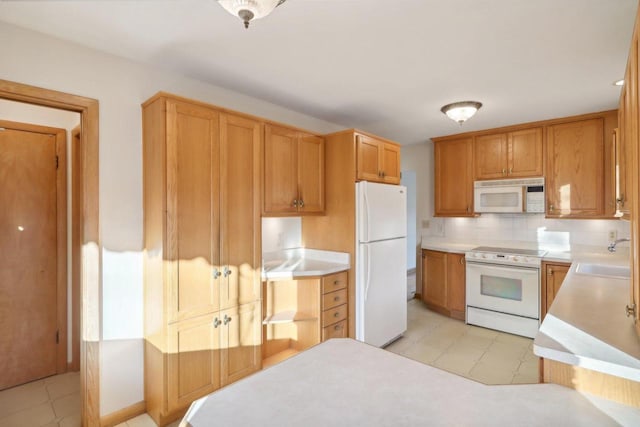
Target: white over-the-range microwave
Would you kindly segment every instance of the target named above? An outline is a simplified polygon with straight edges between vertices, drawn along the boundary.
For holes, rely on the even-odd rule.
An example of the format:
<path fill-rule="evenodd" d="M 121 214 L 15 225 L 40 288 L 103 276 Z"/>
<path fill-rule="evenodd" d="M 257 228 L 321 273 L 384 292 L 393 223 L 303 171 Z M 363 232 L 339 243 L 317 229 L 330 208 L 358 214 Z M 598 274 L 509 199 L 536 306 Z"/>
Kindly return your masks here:
<path fill-rule="evenodd" d="M 516 179 L 483 181 L 474 181 L 474 210 L 478 213 L 545 213 L 545 205 L 544 178 L 539 178 Z"/>

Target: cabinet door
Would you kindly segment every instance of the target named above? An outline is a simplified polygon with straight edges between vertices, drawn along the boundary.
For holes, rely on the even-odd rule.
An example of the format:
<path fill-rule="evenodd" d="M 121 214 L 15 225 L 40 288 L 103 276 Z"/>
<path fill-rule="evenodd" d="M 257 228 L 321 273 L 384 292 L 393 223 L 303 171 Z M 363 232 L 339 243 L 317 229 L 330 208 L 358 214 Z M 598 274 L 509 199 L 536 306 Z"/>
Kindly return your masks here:
<path fill-rule="evenodd" d="M 219 166 L 219 144 L 218 113 L 203 107 L 167 100 L 167 221 L 166 230 L 167 236 L 166 251 L 168 259 L 173 261 L 166 265 L 169 294 L 169 322 L 176 321 L 212 312 L 218 309 L 218 282 L 212 274 L 212 267 L 219 266 L 218 222 L 219 218 L 219 201 L 215 197 L 219 190 L 218 172 Z"/>
<path fill-rule="evenodd" d="M 261 314 L 259 301 L 254 303 L 244 304 L 238 307 L 222 311 L 220 315 L 222 321 L 221 330 L 221 385 L 224 386 L 240 379 L 260 369 L 261 365 Z"/>
<path fill-rule="evenodd" d="M 297 172 L 298 170 L 298 211 L 302 213 L 320 213 L 324 212 L 325 204 L 325 182 L 324 178 L 325 160 L 325 142 L 323 138 L 312 135 L 305 134 L 301 134 L 299 138 L 298 147 Z"/>
<path fill-rule="evenodd" d="M 595 217 L 602 216 L 604 212 L 604 160 L 603 119 L 591 119 L 555 125 L 548 127 L 546 175 L 547 217 Z"/>
<path fill-rule="evenodd" d="M 465 258 L 464 254 L 447 253 L 446 255 L 447 261 L 447 293 L 448 307 L 451 316 L 463 320 L 465 319 L 466 305 L 466 285 L 465 280 L 466 276 L 465 271 Z"/>
<path fill-rule="evenodd" d="M 297 212 L 298 186 L 297 166 L 298 162 L 297 143 L 297 131 L 267 124 L 265 128 L 264 155 L 264 206 L 263 210 L 265 214 Z M 238 163 L 240 170 L 244 167 L 242 163 Z"/>
<path fill-rule="evenodd" d="M 543 307 L 543 316 L 548 311 L 564 280 L 569 270 L 570 266 L 566 264 L 545 264 L 544 271 L 544 285 L 546 293 L 546 298 L 545 307 Z"/>
<path fill-rule="evenodd" d="M 260 179 L 260 124 L 256 121 L 242 117 L 225 114 L 220 117 L 221 128 L 220 201 L 221 208 L 220 221 L 222 273 L 220 280 L 220 309 L 228 308 L 260 299 L 261 264 Z"/>
<path fill-rule="evenodd" d="M 422 294 L 424 302 L 441 308 L 446 309 L 448 300 L 447 291 L 447 277 L 446 254 L 442 252 L 427 250 L 423 250 L 422 256 L 423 258 L 423 275 Z"/>
<path fill-rule="evenodd" d="M 356 135 L 357 157 L 357 179 L 362 180 L 378 182 L 382 180 L 381 175 L 381 142 L 365 135 Z"/>
<path fill-rule="evenodd" d="M 507 166 L 507 135 L 503 133 L 499 134 L 479 136 L 475 138 L 474 146 L 475 160 L 475 179 L 487 179 L 506 178 L 508 173 Z"/>
<path fill-rule="evenodd" d="M 168 328 L 167 379 L 168 412 L 173 410 L 187 407 L 192 401 L 210 393 L 220 387 L 221 374 L 220 369 L 220 327 L 217 323 L 221 320 L 217 311 L 215 313 L 172 324 Z"/>
<path fill-rule="evenodd" d="M 538 177 L 543 175 L 543 147 L 542 128 L 534 128 L 508 133 L 508 167 L 507 174 L 509 178 L 530 177 Z"/>
<path fill-rule="evenodd" d="M 400 151 L 400 147 L 394 144 L 384 143 L 382 145 L 382 167 L 381 167 L 383 174 L 382 178 L 383 182 L 390 184 L 399 184 L 401 179 Z"/>
<path fill-rule="evenodd" d="M 473 183 L 472 160 L 472 138 L 464 138 L 465 139 L 443 141 L 434 143 L 435 195 L 435 216 L 473 216 Z"/>

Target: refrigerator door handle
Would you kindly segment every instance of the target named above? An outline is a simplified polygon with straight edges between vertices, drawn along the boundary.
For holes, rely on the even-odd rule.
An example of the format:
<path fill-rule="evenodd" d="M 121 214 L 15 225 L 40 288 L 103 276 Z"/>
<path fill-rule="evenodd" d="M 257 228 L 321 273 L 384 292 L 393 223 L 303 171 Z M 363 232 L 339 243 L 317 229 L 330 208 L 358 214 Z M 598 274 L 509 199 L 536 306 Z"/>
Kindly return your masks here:
<path fill-rule="evenodd" d="M 364 297 L 364 301 L 366 302 L 367 300 L 369 289 L 371 282 L 371 254 L 368 245 L 364 245 L 363 248 L 366 252 L 366 281 Z"/>
<path fill-rule="evenodd" d="M 369 204 L 367 196 L 367 188 L 363 187 L 362 191 L 363 197 L 365 214 L 364 217 L 363 232 L 364 236 L 360 236 L 360 241 L 369 241 L 369 236 L 370 232 L 369 227 Z"/>

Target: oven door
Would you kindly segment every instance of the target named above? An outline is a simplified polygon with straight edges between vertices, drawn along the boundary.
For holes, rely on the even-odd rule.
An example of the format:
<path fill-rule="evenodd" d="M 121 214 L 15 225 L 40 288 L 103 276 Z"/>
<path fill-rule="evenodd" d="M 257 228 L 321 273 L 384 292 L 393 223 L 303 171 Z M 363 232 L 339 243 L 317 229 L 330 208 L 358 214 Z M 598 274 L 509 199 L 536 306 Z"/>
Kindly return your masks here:
<path fill-rule="evenodd" d="M 537 319 L 539 318 L 539 268 L 519 267 L 466 261 L 466 305 L 489 310 Z"/>

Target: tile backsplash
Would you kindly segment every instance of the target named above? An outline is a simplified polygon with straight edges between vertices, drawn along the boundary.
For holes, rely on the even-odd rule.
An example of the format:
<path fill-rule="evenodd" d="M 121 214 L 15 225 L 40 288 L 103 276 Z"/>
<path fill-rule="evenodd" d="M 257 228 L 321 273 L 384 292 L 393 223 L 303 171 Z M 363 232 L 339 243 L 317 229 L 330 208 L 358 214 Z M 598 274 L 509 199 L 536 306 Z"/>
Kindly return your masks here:
<path fill-rule="evenodd" d="M 474 218 L 433 218 L 428 229 L 423 230 L 423 236 L 437 236 L 449 238 L 455 240 L 490 241 L 510 241 L 535 242 L 542 246 L 567 249 L 575 245 L 605 246 L 610 242 L 609 235 L 611 231 L 615 232 L 617 238 L 629 237 L 630 233 L 629 222 L 620 220 L 582 220 L 560 219 L 546 219 L 544 214 L 529 214 L 525 215 L 507 214 L 484 214 Z"/>

